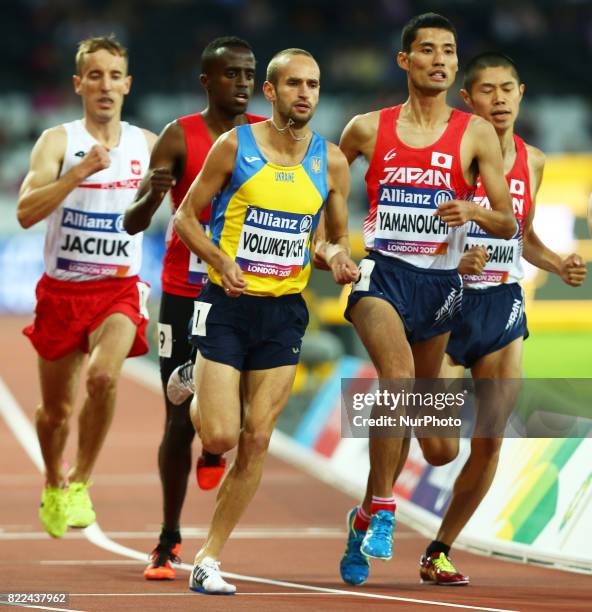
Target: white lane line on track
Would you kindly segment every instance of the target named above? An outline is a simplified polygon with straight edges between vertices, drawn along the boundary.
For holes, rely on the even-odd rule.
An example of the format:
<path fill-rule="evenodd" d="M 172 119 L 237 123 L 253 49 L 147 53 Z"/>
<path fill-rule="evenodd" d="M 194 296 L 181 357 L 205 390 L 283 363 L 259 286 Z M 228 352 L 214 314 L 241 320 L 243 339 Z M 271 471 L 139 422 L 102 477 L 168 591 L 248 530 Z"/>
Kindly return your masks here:
<path fill-rule="evenodd" d="M 33 609 L 37 609 L 50 611 L 57 612 L 86 612 L 81 610 L 77 610 L 70 608 L 66 609 L 62 608 L 49 607 L 30 604 L 17 604 L 5 602 L 0 601 L 0 605 L 10 606 L 16 608 Z"/>
<path fill-rule="evenodd" d="M 237 530 L 231 535 L 232 539 L 251 539 L 255 540 L 276 539 L 343 539 L 347 536 L 344 531 L 339 529 L 321 529 L 309 530 L 296 528 L 286 529 L 270 527 L 269 529 L 262 528 Z M 4 532 L 0 531 L 0 540 L 43 540 L 51 538 L 45 531 L 19 531 Z M 106 533 L 107 537 L 129 540 L 152 540 L 158 538 L 159 532 L 151 531 L 136 531 L 132 532 L 124 531 L 111 531 Z M 207 534 L 207 529 L 196 530 L 189 532 L 183 529 L 183 540 L 189 540 L 204 539 Z M 72 532 L 65 535 L 64 539 L 81 539 L 85 538 L 83 533 Z"/>
<path fill-rule="evenodd" d="M 8 427 L 24 449 L 34 464 L 42 474 L 44 471 L 44 464 L 36 432 L 31 423 L 0 376 L 0 413 L 3 417 Z"/>
<path fill-rule="evenodd" d="M 238 540 L 267 540 L 274 539 L 325 540 L 344 539 L 346 535 L 343 531 L 318 530 L 313 532 L 297 529 L 276 529 L 271 527 L 267 530 L 244 530 L 238 529 L 232 534 L 231 539 Z M 50 536 L 44 531 L 16 531 L 4 532 L 0 530 L 0 541 L 28 541 L 51 540 Z M 153 540 L 158 538 L 159 532 L 153 531 L 138 532 L 116 531 L 109 531 L 104 534 L 111 539 L 136 540 Z M 203 540 L 207 534 L 207 529 L 187 532 L 183 529 L 183 541 Z M 69 540 L 86 539 L 85 534 L 81 531 L 72 531 L 64 535 L 63 540 Z M 410 540 L 423 538 L 410 534 L 402 533 L 397 536 L 398 540 Z"/>
<path fill-rule="evenodd" d="M 342 594 L 365 599 L 374 599 L 462 609 L 477 610 L 485 612 L 517 612 L 513 610 L 475 606 L 421 599 L 375 594 L 366 592 L 327 588 L 291 582 L 268 579 L 225 572 L 220 572 L 225 578 L 320 593 Z M 32 425 L 0 377 L 0 413 L 35 465 L 43 473 L 44 467 L 36 433 Z M 107 537 L 97 522 L 82 531 L 88 540 L 100 548 L 128 558 L 146 561 L 146 554 L 122 545 Z M 156 389 L 155 380 L 159 380 L 157 367 L 142 363 L 139 368 L 132 366 L 132 362 L 128 361 L 124 370 L 125 374 L 150 389 Z M 192 565 L 179 563 L 178 568 L 191 572 Z M 158 384 L 158 394 L 160 394 L 160 384 Z"/>
<path fill-rule="evenodd" d="M 78 597 L 185 597 L 196 598 L 196 594 L 190 591 L 182 593 L 160 592 L 153 592 L 147 593 L 143 592 L 129 593 L 69 593 L 69 598 Z M 236 595 L 263 596 L 317 596 L 321 595 L 328 596 L 342 596 L 346 593 L 314 593 L 286 591 L 276 591 L 274 592 L 254 592 L 236 593 Z"/>

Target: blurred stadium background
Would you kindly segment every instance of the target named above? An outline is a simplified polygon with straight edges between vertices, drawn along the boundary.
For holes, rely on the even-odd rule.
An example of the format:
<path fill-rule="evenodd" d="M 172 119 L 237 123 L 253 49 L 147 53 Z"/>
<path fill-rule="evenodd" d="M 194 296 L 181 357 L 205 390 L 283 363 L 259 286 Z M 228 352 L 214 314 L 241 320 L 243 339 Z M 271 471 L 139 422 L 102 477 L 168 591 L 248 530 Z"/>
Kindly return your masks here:
<path fill-rule="evenodd" d="M 527 88 L 517 132 L 549 155 L 538 203 L 536 227 L 548 245 L 562 253 L 576 251 L 592 262 L 592 246 L 585 219 L 587 200 L 592 188 L 592 129 L 591 114 L 592 2 L 583 0 L 495 1 L 449 0 L 368 0 L 362 3 L 351 0 L 307 0 L 283 3 L 264 0 L 97 0 L 5 0 L 0 41 L 3 60 L 0 111 L 0 311 L 1 315 L 32 312 L 35 282 L 42 272 L 43 223 L 25 233 L 15 221 L 17 191 L 26 171 L 31 148 L 42 129 L 80 116 L 80 103 L 70 86 L 76 43 L 84 37 L 114 32 L 129 49 L 133 87 L 124 109 L 124 118 L 159 133 L 166 123 L 180 115 L 203 109 L 205 100 L 198 82 L 200 50 L 214 37 L 232 34 L 248 39 L 258 58 L 258 92 L 269 56 L 281 48 L 296 46 L 310 50 L 318 58 L 322 71 L 322 96 L 313 127 L 335 142 L 346 123 L 354 114 L 405 100 L 405 77 L 393 61 L 403 23 L 412 15 L 432 9 L 449 17 L 458 27 L 460 64 L 474 54 L 489 49 L 500 49 L 515 59 Z M 584 287 L 573 291 L 554 276 L 529 269 L 526 285 L 531 336 L 525 347 L 525 375 L 535 377 L 592 377 L 592 271 Z M 315 271 L 307 297 L 311 310 L 311 321 L 291 412 L 302 409 L 333 370 L 333 364 L 342 353 L 366 357 L 361 346 L 341 315 L 343 298 L 327 274 Z M 151 282 L 154 320 L 160 293 L 160 268 L 169 209 L 163 205 L 145 240 L 144 278 Z M 366 207 L 362 176 L 365 170 L 362 164 L 355 164 L 351 202 L 351 227 L 357 259 L 364 254 L 359 230 Z M 251 103 L 251 111 L 265 115 L 269 108 L 260 94 Z M 451 103 L 460 106 L 460 74 L 450 96 Z"/>

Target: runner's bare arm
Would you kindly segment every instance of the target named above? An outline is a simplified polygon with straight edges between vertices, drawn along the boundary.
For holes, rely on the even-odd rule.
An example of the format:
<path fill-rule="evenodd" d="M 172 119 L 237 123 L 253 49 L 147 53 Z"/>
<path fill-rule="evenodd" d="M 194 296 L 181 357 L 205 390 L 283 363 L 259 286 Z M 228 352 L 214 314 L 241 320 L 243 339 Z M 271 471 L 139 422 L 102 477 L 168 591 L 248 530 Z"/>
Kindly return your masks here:
<path fill-rule="evenodd" d="M 21 187 L 17 207 L 17 218 L 22 228 L 28 228 L 49 216 L 74 189 L 89 176 L 109 166 L 110 162 L 107 150 L 99 145 L 95 145 L 86 153 L 81 162 L 67 171 L 63 176 L 59 177 L 66 149 L 67 141 L 66 133 L 62 125 L 44 131 L 36 143 L 31 154 L 30 168 Z"/>
<path fill-rule="evenodd" d="M 350 257 L 350 249 L 348 231 L 348 219 L 347 200 L 350 188 L 350 177 L 347 159 L 337 146 L 328 143 L 327 155 L 328 159 L 329 191 L 325 208 L 325 226 L 328 243 L 325 248 L 326 260 L 331 269 L 335 281 L 340 284 L 345 284 L 356 280 L 358 276 L 358 270 L 357 266 Z"/>
<path fill-rule="evenodd" d="M 503 159 L 497 135 L 492 125 L 480 117 L 473 117 L 469 126 L 474 135 L 479 175 L 491 205 L 491 211 L 474 203 L 474 221 L 483 229 L 493 236 L 509 239 L 516 233 L 516 220 L 512 208 L 511 200 L 503 169 Z"/>
<path fill-rule="evenodd" d="M 525 222 L 523 237 L 523 257 L 531 264 L 543 270 L 559 275 L 566 284 L 573 286 L 580 286 L 584 281 L 586 274 L 586 267 L 582 258 L 574 253 L 564 259 L 545 245 L 537 234 L 533 226 L 536 202 L 536 197 L 542 181 L 545 161 L 545 155 L 537 148 L 527 145 L 529 165 L 532 189 L 532 205 Z"/>
<path fill-rule="evenodd" d="M 325 221 L 325 213 L 324 210 L 321 214 L 314 239 L 313 264 L 315 268 L 323 270 L 330 271 L 330 267 L 327 265 L 325 257 L 325 249 L 327 244 L 326 240 Z"/>
<path fill-rule="evenodd" d="M 194 181 L 176 212 L 174 219 L 174 228 L 187 247 L 219 272 L 222 278 L 223 287 L 228 290 L 230 296 L 240 295 L 246 286 L 242 273 L 236 262 L 226 255 L 209 240 L 199 222 L 199 216 L 219 191 L 223 189 L 232 175 L 238 146 L 236 130 L 232 130 L 219 137 L 210 150 L 201 171 Z"/>
<path fill-rule="evenodd" d="M 124 227 L 128 233 L 133 234 L 145 230 L 150 224 L 152 217 L 162 202 L 169 189 L 181 178 L 184 168 L 186 152 L 186 147 L 183 129 L 176 121 L 166 126 L 156 141 L 151 155 L 149 171 L 145 176 L 138 190 L 135 200 L 127 209 L 124 216 Z"/>
<path fill-rule="evenodd" d="M 514 235 L 517 229 L 515 217 L 512 210 L 510 195 L 503 171 L 503 161 L 499 141 L 493 127 L 485 120 L 474 115 L 470 121 L 461 145 L 461 158 L 465 152 L 469 160 L 476 162 L 481 179 L 491 204 L 491 209 L 484 208 L 472 201 L 464 200 L 453 200 L 440 204 L 435 214 L 452 227 L 460 226 L 471 220 L 492 236 L 508 239 Z"/>
<path fill-rule="evenodd" d="M 340 139 L 339 147 L 345 156 L 350 166 L 359 155 L 363 155 L 369 163 L 372 157 L 375 144 L 378 127 L 379 112 L 375 111 L 362 115 L 358 115 L 352 118 L 345 128 Z"/>

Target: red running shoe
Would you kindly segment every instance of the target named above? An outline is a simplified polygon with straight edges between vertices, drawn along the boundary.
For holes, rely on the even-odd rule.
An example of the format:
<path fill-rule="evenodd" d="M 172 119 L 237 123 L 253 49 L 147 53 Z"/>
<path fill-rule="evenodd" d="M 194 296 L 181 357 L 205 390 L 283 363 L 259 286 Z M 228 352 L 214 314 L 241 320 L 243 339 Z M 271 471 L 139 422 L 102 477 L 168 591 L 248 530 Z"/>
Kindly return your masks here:
<path fill-rule="evenodd" d="M 196 469 L 197 485 L 203 490 L 209 490 L 217 487 L 223 476 L 226 466 L 226 459 L 221 455 L 217 457 L 210 455 L 207 459 L 202 452 L 197 461 Z"/>
<path fill-rule="evenodd" d="M 427 583 L 432 583 L 444 586 L 460 586 L 469 584 L 469 577 L 464 575 L 457 571 L 449 558 L 442 552 L 435 552 L 428 557 L 424 555 L 420 560 L 420 577 L 422 582 Z"/>
<path fill-rule="evenodd" d="M 143 575 L 148 580 L 171 580 L 175 579 L 176 573 L 175 569 L 170 563 L 181 563 L 179 556 L 181 548 L 181 543 L 169 544 L 160 542 L 150 555 L 150 563 L 146 568 Z"/>

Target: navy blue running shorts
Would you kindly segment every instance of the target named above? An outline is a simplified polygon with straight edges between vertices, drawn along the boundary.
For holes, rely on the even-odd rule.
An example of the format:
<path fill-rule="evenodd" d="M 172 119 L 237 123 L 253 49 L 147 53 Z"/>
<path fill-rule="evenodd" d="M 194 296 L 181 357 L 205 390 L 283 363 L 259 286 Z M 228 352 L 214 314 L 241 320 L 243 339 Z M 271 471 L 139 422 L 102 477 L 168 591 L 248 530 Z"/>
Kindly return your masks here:
<path fill-rule="evenodd" d="M 454 361 L 468 368 L 472 367 L 479 359 L 504 347 L 520 337 L 527 338 L 528 332 L 525 312 L 523 290 L 517 282 L 484 289 L 473 289 L 465 288 L 463 300 L 462 314 L 452 331 L 446 351 Z"/>
<path fill-rule="evenodd" d="M 207 282 L 196 301 L 191 332 L 191 342 L 196 346 L 203 357 L 209 360 L 229 365 L 240 371 L 261 370 L 287 365 L 296 365 L 299 360 L 302 341 L 309 319 L 306 304 L 300 293 L 275 297 L 244 295 L 230 298 L 220 286 Z"/>
<path fill-rule="evenodd" d="M 435 270 L 419 268 L 401 260 L 372 252 L 360 262 L 360 278 L 352 287 L 345 313 L 345 318 L 351 321 L 349 314 L 350 310 L 362 297 L 375 297 L 387 301 L 398 313 L 404 325 L 408 341 L 412 344 L 423 341 L 450 331 L 461 309 L 463 292 L 461 278 L 456 269 L 448 270 Z"/>

